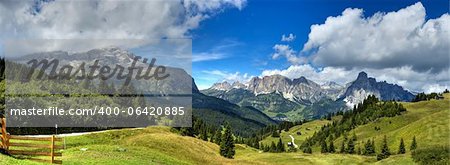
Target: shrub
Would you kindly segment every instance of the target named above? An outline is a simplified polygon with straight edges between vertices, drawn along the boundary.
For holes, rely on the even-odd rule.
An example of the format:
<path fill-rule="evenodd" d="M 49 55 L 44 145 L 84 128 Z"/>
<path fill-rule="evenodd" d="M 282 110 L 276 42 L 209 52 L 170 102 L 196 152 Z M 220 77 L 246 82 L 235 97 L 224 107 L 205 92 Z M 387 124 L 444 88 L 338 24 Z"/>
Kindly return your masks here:
<path fill-rule="evenodd" d="M 442 146 L 438 147 L 429 148 L 421 149 L 416 149 L 416 150 L 412 152 L 412 156 L 413 160 L 419 164 L 428 165 L 446 165 L 450 163 L 449 159 L 450 155 L 450 149 L 447 147 Z"/>

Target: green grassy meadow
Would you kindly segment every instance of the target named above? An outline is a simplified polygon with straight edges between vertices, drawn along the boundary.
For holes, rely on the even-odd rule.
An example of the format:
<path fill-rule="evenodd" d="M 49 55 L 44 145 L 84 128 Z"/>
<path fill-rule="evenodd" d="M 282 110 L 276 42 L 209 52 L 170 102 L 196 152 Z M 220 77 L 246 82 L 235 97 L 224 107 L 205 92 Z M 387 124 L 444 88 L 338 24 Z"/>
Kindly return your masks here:
<path fill-rule="evenodd" d="M 374 156 L 365 156 L 345 154 L 321 154 L 318 147 L 313 148 L 313 154 L 305 154 L 300 151 L 293 153 L 264 153 L 259 150 L 240 144 L 236 145 L 236 154 L 234 159 L 226 159 L 219 155 L 219 146 L 213 143 L 203 141 L 197 138 L 181 136 L 167 127 L 150 127 L 143 129 L 130 129 L 114 130 L 86 135 L 69 137 L 65 138 L 67 149 L 61 151 L 63 155 L 62 159 L 64 164 L 321 164 L 325 165 L 330 164 L 415 164 L 412 158 L 409 149 L 412 137 L 416 136 L 419 149 L 440 146 L 449 146 L 450 112 L 450 95 L 446 94 L 444 100 L 435 100 L 412 103 L 403 103 L 407 111 L 399 116 L 388 118 L 382 118 L 374 122 L 360 126 L 353 130 L 357 136 L 357 146 L 368 139 L 376 139 L 376 149 L 379 150 L 383 136 L 387 136 L 389 147 L 392 153 L 397 153 L 400 138 L 404 139 L 407 150 L 407 154 L 399 155 L 394 155 L 378 162 Z M 281 139 L 286 143 L 292 141 L 288 135 L 293 135 L 298 146 L 322 126 L 331 121 L 323 120 L 315 120 L 292 128 L 287 132 L 281 132 Z M 18 159 L 0 154 L 0 164 L 40 164 L 34 162 Z M 262 143 L 269 144 L 278 138 L 267 137 Z M 335 139 L 335 148 L 339 148 L 342 137 Z M 377 132 L 373 127 L 381 127 Z M 296 135 L 299 130 L 303 135 Z"/>

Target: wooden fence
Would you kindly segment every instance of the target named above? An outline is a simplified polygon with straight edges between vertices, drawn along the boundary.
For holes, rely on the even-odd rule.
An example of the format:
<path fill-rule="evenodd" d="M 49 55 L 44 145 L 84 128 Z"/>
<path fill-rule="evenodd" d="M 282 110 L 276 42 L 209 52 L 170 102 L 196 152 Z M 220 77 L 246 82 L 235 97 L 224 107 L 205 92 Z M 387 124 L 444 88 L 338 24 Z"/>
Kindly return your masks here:
<path fill-rule="evenodd" d="M 64 149 L 63 145 L 56 145 L 56 142 L 62 142 L 64 139 L 57 137 L 53 135 L 49 137 L 39 137 L 21 136 L 9 135 L 6 130 L 6 118 L 0 118 L 1 120 L 1 148 L 5 149 L 9 154 L 14 155 L 21 155 L 26 156 L 31 158 L 26 158 L 26 159 L 39 162 L 57 164 L 62 164 L 62 160 L 56 160 L 55 157 L 61 157 L 62 153 L 56 151 L 60 149 Z M 32 158 L 36 156 L 49 156 L 50 160 L 46 159 Z M 17 147 L 22 148 L 27 148 L 27 150 L 14 149 Z M 28 149 L 37 149 L 40 151 L 33 151 Z M 50 142 L 47 144 L 42 144 L 43 140 L 45 142 Z M 38 141 L 42 143 L 34 143 Z M 41 150 L 48 150 L 44 151 Z"/>

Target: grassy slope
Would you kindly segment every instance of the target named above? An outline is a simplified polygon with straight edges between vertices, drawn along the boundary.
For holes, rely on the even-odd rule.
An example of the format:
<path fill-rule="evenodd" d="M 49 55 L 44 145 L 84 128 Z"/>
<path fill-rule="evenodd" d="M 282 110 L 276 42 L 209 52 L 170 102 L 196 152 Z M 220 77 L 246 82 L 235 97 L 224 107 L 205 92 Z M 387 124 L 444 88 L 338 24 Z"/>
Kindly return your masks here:
<path fill-rule="evenodd" d="M 145 129 L 127 129 L 110 131 L 102 133 L 72 137 L 65 137 L 67 149 L 63 151 L 63 164 L 228 164 L 232 163 L 243 164 L 254 164 L 246 160 L 232 160 L 221 157 L 218 152 L 220 147 L 213 143 L 205 142 L 199 139 L 190 137 L 184 137 L 170 131 L 169 127 L 150 127 Z M 0 155 L 0 164 L 33 164 L 35 163 L 23 160 L 14 159 L 6 156 Z M 82 149 L 88 149 L 83 152 Z"/>
<path fill-rule="evenodd" d="M 354 131 L 357 135 L 359 144 L 369 139 L 375 139 L 377 150 L 380 149 L 382 139 L 386 135 L 391 152 L 397 152 L 401 137 L 404 139 L 407 150 L 408 152 L 412 139 L 415 135 L 418 144 L 418 148 L 423 148 L 437 146 L 435 145 L 449 146 L 449 138 L 450 129 L 449 131 L 450 115 L 450 95 L 446 94 L 444 100 L 433 100 L 414 103 L 403 103 L 408 111 L 401 115 L 390 118 L 383 118 L 369 124 L 357 127 Z M 335 144 L 341 144 L 342 136 L 336 140 Z M 380 127 L 382 130 L 376 131 L 373 127 Z"/>
<path fill-rule="evenodd" d="M 281 164 L 313 163 L 320 164 L 326 164 L 339 162 L 347 164 L 353 162 L 373 162 L 375 159 L 351 155 L 346 156 L 336 155 L 328 155 L 324 156 L 319 154 L 309 155 L 300 153 L 285 153 L 281 154 L 267 153 L 263 153 L 253 148 L 242 145 L 237 145 L 236 150 L 237 154 L 235 159 L 225 159 L 218 154 L 219 146 L 213 143 L 203 141 L 195 138 L 179 136 L 178 134 L 170 132 L 170 128 L 164 127 L 149 127 L 149 128 L 138 130 L 127 129 L 74 137 L 66 137 L 66 144 L 69 149 L 63 151 L 63 160 L 64 164 Z M 0 155 L 0 164 L 39 164 L 33 162 L 11 158 L 6 156 Z M 83 152 L 82 149 L 88 149 Z"/>
<path fill-rule="evenodd" d="M 297 145 L 301 145 L 302 142 L 308 137 L 313 135 L 315 131 L 319 131 L 322 126 L 330 122 L 331 121 L 325 120 L 313 120 L 315 121 L 308 122 L 302 125 L 292 127 L 288 132 L 282 131 L 280 135 L 281 139 L 282 139 L 283 143 L 287 144 L 287 142 L 291 142 L 291 137 L 290 139 L 289 134 L 293 136 Z M 277 142 L 279 138 L 277 138 L 269 136 L 261 141 L 264 145 L 270 145 L 272 141 Z M 301 132 L 302 135 L 297 135 L 297 132 Z"/>
<path fill-rule="evenodd" d="M 377 162 L 374 157 L 340 154 L 319 154 L 316 147 L 314 154 L 292 153 L 264 153 L 244 145 L 236 145 L 236 158 L 232 160 L 223 158 L 218 154 L 219 146 L 192 137 L 183 137 L 171 132 L 168 127 L 154 127 L 138 130 L 127 129 L 89 135 L 66 138 L 66 144 L 69 149 L 63 151 L 64 164 L 415 164 L 410 157 L 409 148 L 411 138 L 414 134 L 417 138 L 419 148 L 440 145 L 448 145 L 449 133 L 449 102 L 450 95 L 446 94 L 446 100 L 433 100 L 428 102 L 410 103 L 405 103 L 408 112 L 400 116 L 380 119 L 379 121 L 362 126 L 355 129 L 359 141 L 374 137 L 377 143 L 378 150 L 382 136 L 387 135 L 391 151 L 396 153 L 398 146 L 398 139 L 404 137 L 408 153 L 404 155 L 394 155 L 384 160 Z M 288 132 L 295 136 L 296 131 L 300 129 L 303 135 L 310 135 L 327 121 L 316 120 L 293 128 Z M 0 164 L 36 164 L 28 161 L 19 160 L 0 155 Z M 296 143 L 300 144 L 306 136 L 299 136 Z M 342 138 L 342 136 L 335 141 L 336 148 Z M 282 132 L 283 141 L 288 138 L 284 138 L 288 133 Z M 375 126 L 381 127 L 380 131 L 373 130 Z M 87 151 L 81 151 L 82 148 L 87 148 Z M 311 128 L 307 132 L 305 128 Z M 264 140 L 270 141 L 270 138 Z"/>

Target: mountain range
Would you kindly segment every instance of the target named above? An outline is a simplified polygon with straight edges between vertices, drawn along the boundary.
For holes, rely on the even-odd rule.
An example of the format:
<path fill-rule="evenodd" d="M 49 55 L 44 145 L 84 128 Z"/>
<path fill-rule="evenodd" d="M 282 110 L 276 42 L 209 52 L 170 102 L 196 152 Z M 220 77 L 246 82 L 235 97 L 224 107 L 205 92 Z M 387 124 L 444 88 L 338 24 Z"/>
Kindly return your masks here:
<path fill-rule="evenodd" d="M 409 101 L 413 99 L 414 95 L 397 85 L 384 82 L 378 82 L 373 78 L 368 77 L 365 72 L 361 72 L 354 81 L 350 82 L 345 85 L 341 85 L 335 82 L 328 82 L 323 84 L 319 84 L 302 76 L 298 78 L 292 79 L 279 75 L 275 75 L 260 77 L 253 77 L 249 82 L 225 82 L 217 83 L 208 89 L 199 91 L 195 84 L 195 80 L 183 69 L 167 67 L 167 71 L 171 76 L 167 79 L 163 81 L 152 81 L 136 82 L 134 85 L 144 93 L 158 92 L 162 94 L 169 94 L 183 91 L 187 88 L 193 92 L 193 101 L 194 115 L 201 116 L 215 116 L 211 118 L 221 116 L 224 118 L 230 117 L 238 120 L 234 122 L 237 125 L 258 125 L 257 128 L 277 122 L 274 120 L 295 120 L 317 118 L 329 113 L 348 109 L 360 102 L 369 95 L 373 94 L 382 100 L 392 100 Z M 31 54 L 15 59 L 16 62 L 25 63 L 31 59 L 60 59 L 60 65 L 70 64 L 76 65 L 86 61 L 92 61 L 92 59 L 101 59 L 102 65 L 117 65 L 128 66 L 133 60 L 134 54 L 116 47 L 106 47 L 108 48 L 93 49 L 86 52 L 70 53 L 63 51 L 44 52 Z M 146 66 L 147 64 L 138 61 L 137 66 Z M 211 115 L 204 115 L 201 113 L 206 113 Z"/>
<path fill-rule="evenodd" d="M 368 77 L 367 73 L 361 71 L 355 80 L 344 85 L 339 84 L 331 81 L 320 85 L 317 83 L 302 76 L 293 80 L 280 75 L 274 75 L 261 77 L 253 77 L 250 81 L 245 83 L 235 82 L 232 83 L 224 82 L 217 83 L 202 92 L 208 95 L 224 99 L 236 104 L 255 107 L 275 119 L 284 120 L 292 120 L 304 118 L 316 118 L 330 112 L 334 112 L 351 108 L 361 102 L 370 95 L 374 95 L 382 100 L 388 100 L 411 101 L 415 96 L 398 85 L 385 82 L 377 82 L 375 78 Z"/>

